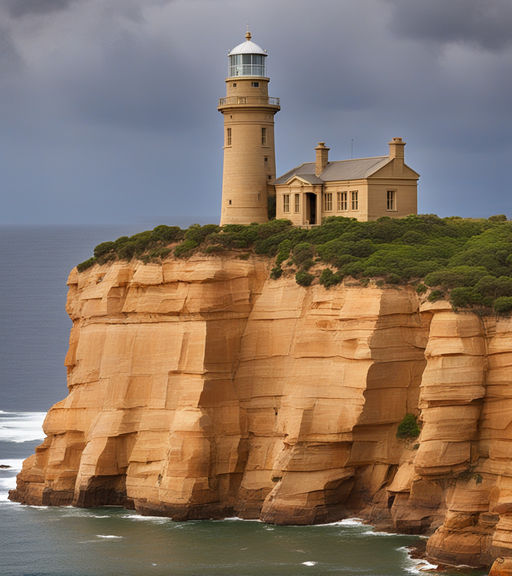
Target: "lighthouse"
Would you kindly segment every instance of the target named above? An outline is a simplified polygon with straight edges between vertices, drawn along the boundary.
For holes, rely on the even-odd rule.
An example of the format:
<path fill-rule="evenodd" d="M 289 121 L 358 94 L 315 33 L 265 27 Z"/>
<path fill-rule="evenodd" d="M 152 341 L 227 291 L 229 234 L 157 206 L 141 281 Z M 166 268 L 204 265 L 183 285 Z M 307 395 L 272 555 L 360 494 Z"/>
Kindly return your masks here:
<path fill-rule="evenodd" d="M 266 74 L 266 51 L 252 41 L 250 32 L 246 32 L 245 41 L 232 49 L 228 56 L 228 76 L 226 80 L 226 96 L 220 99 L 218 109 L 224 116 L 224 148 L 221 225 L 260 223 L 268 220 L 268 198 L 275 195 L 274 183 L 276 174 L 275 163 L 274 128 L 274 116 L 280 108 L 279 99 L 268 96 L 268 86 L 270 79 Z"/>

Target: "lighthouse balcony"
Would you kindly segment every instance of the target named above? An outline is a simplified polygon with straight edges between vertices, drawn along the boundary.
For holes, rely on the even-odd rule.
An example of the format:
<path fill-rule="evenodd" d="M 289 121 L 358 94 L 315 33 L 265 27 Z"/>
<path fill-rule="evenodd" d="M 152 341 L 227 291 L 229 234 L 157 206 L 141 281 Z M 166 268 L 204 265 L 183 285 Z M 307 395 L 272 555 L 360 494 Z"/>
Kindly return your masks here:
<path fill-rule="evenodd" d="M 247 106 L 259 105 L 276 107 L 280 107 L 280 99 L 275 97 L 249 96 L 230 96 L 228 97 L 224 97 L 219 99 L 219 107 L 234 105 L 249 105 Z"/>

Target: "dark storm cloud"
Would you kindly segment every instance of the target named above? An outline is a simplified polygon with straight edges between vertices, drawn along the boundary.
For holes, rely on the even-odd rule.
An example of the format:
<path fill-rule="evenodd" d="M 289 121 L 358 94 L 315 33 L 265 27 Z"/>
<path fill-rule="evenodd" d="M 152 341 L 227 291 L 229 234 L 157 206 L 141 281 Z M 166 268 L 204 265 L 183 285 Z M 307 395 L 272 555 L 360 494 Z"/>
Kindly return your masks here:
<path fill-rule="evenodd" d="M 80 69 L 70 70 L 62 80 L 66 82 L 67 97 L 78 116 L 86 120 L 105 125 L 115 125 L 149 130 L 180 129 L 188 122 L 188 118 L 179 112 L 187 101 L 194 86 L 193 77 L 172 47 L 162 45 L 159 41 L 148 38 L 139 38 L 127 32 L 116 34 L 103 44 L 102 59 L 85 74 Z"/>
<path fill-rule="evenodd" d="M 512 44 L 512 2 L 508 0 L 389 0 L 394 8 L 391 21 L 391 29 L 399 36 L 403 36 L 415 39 L 426 39 L 436 43 L 453 43 L 460 42 L 472 44 L 488 50 L 495 51 Z"/>
<path fill-rule="evenodd" d="M 18 51 L 14 43 L 10 32 L 8 28 L 0 24 L 0 76 L 3 80 L 6 75 L 5 80 L 9 79 L 9 75 L 10 75 L 22 66 L 22 60 Z"/>
<path fill-rule="evenodd" d="M 64 9 L 77 0 L 3 0 L 10 15 L 16 18 L 22 17 L 28 15 L 36 15 L 49 13 L 59 11 Z"/>
<path fill-rule="evenodd" d="M 506 51 L 512 26 L 510 0 L 421 0 L 261 0 L 257 5 L 251 0 L 0 0 L 5 30 L 0 30 L 0 126 L 0 147 L 6 195 L 0 222 L 132 222 L 136 220 L 172 223 L 193 212 L 195 220 L 217 221 L 222 177 L 222 119 L 216 110 L 217 98 L 224 95 L 228 50 L 243 40 L 248 20 L 255 41 L 269 52 L 270 95 L 281 97 L 282 108 L 276 118 L 276 157 L 279 173 L 314 157 L 314 143 L 324 139 L 331 148 L 332 159 L 360 156 L 384 155 L 392 135 L 406 138 L 408 163 L 421 173 L 420 210 L 445 214 L 476 215 L 505 212 L 510 203 L 503 190 L 508 179 L 506 167 L 511 151 L 512 60 Z M 479 199 L 485 186 L 485 206 Z"/>

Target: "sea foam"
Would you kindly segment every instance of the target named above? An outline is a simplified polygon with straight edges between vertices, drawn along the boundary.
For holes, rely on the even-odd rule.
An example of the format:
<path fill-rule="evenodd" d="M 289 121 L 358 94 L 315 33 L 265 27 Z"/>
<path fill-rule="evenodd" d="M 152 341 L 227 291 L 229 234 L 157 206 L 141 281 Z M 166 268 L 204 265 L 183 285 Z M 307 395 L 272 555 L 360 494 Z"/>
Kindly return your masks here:
<path fill-rule="evenodd" d="M 0 411 L 0 441 L 7 442 L 20 443 L 43 439 L 45 435 L 42 429 L 42 424 L 46 415 L 44 412 L 10 412 Z"/>
<path fill-rule="evenodd" d="M 8 492 L 16 487 L 16 475 L 22 468 L 23 459 L 0 459 L 0 465 L 9 466 L 9 468 L 4 469 L 0 468 L 0 502 L 8 501 Z"/>
<path fill-rule="evenodd" d="M 405 569 L 409 574 L 420 575 L 428 573 L 432 571 L 436 571 L 438 567 L 437 565 L 431 563 L 424 559 L 418 558 L 412 558 L 410 554 L 411 552 L 410 547 L 404 546 L 396 549 L 406 554 L 406 562 Z"/>

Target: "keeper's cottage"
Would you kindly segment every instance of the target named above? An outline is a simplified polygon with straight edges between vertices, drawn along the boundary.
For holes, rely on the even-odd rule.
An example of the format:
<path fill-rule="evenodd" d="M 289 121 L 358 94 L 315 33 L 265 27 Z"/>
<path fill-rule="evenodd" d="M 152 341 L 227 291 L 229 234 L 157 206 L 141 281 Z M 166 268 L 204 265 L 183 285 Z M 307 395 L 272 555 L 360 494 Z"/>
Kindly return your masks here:
<path fill-rule="evenodd" d="M 389 144 L 389 155 L 329 162 L 329 149 L 322 141 L 316 146 L 314 161 L 302 163 L 276 179 L 274 136 L 274 116 L 280 109 L 280 99 L 268 96 L 269 80 L 265 68 L 266 51 L 252 41 L 250 32 L 246 33 L 246 40 L 229 52 L 229 69 L 226 81 L 226 97 L 220 99 L 218 108 L 224 118 L 224 155 L 221 224 L 247 224 L 267 221 L 269 198 L 275 196 L 277 218 L 285 218 L 300 226 L 318 225 L 326 216 L 340 216 L 353 217 L 361 221 L 374 220 L 382 216 L 401 217 L 417 213 L 417 184 L 419 174 L 406 165 L 404 159 L 405 142 L 400 138 L 393 138 Z"/>

